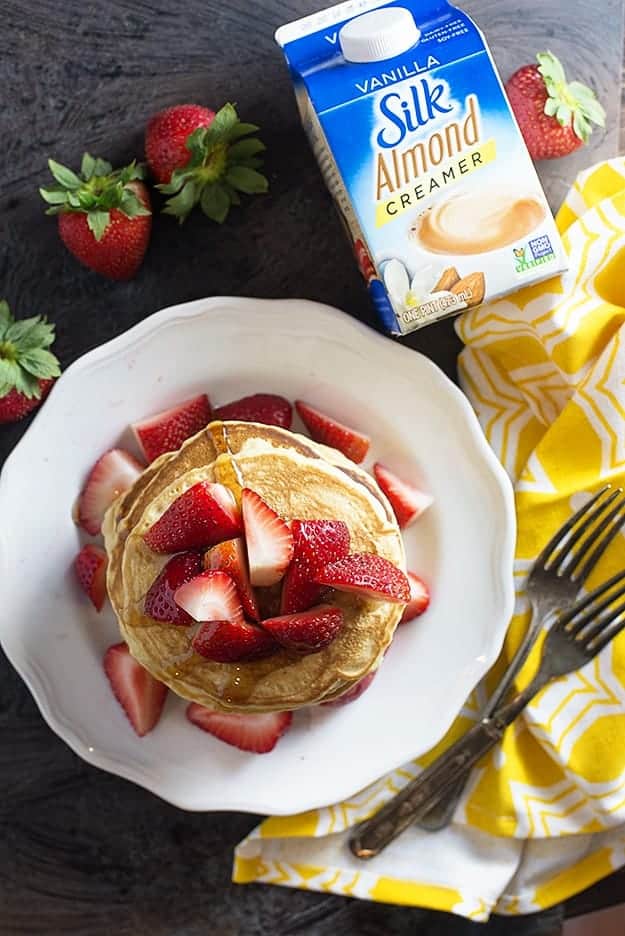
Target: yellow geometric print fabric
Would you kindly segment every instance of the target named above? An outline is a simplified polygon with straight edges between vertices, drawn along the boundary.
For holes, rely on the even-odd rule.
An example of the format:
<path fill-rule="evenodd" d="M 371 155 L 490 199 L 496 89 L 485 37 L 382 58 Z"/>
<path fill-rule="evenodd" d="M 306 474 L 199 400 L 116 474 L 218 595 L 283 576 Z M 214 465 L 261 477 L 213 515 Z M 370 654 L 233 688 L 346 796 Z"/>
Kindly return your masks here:
<path fill-rule="evenodd" d="M 475 772 L 450 828 L 433 836 L 414 828 L 366 866 L 354 860 L 346 845 L 349 829 L 374 811 L 416 774 L 429 757 L 393 772 L 348 801 L 298 816 L 268 818 L 236 850 L 233 878 L 237 882 L 263 881 L 381 901 L 448 910 L 481 921 L 493 911 L 512 914 L 532 912 L 562 901 L 625 863 L 625 637 L 624 633 L 586 668 L 547 687 Z M 455 327 L 465 346 L 459 360 L 460 378 L 489 442 L 514 482 L 519 536 L 515 561 L 516 607 L 498 669 L 504 667 L 522 637 L 530 617 L 524 587 L 530 564 L 556 529 L 594 492 L 606 484 L 625 485 L 625 247 L 625 160 L 616 159 L 589 169 L 578 178 L 556 218 L 569 256 L 568 273 L 461 316 Z M 625 537 L 616 539 L 587 583 L 590 588 L 625 566 Z M 473 722 L 483 699 L 468 702 L 443 745 Z M 537 648 L 518 679 L 519 688 L 529 681 L 540 655 Z"/>

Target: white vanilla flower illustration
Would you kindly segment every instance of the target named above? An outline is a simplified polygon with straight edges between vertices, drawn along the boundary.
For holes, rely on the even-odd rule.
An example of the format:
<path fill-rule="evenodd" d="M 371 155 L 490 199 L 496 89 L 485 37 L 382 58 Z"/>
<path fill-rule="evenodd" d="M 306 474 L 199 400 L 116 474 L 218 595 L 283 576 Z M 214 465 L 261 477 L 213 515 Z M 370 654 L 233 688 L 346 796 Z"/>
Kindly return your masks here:
<path fill-rule="evenodd" d="M 383 274 L 384 283 L 392 303 L 396 310 L 403 311 L 416 308 L 424 302 L 430 295 L 438 279 L 435 269 L 431 265 L 420 268 L 415 274 L 411 281 L 405 266 L 397 259 L 391 259 L 385 266 Z"/>

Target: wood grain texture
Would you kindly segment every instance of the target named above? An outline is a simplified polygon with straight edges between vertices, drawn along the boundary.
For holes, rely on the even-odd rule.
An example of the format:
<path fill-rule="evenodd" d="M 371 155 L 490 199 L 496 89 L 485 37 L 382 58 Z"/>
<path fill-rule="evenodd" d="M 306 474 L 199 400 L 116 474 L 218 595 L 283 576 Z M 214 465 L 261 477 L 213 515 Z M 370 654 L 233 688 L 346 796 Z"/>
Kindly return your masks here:
<path fill-rule="evenodd" d="M 363 287 L 298 121 L 288 74 L 272 37 L 275 26 L 327 4 L 308 0 L 229 0 L 105 0 L 0 0 L 0 133 L 0 273 L 3 293 L 20 314 L 47 313 L 57 324 L 57 350 L 64 366 L 163 306 L 213 294 L 304 297 L 334 304 L 373 325 Z M 0 654 L 0 936 L 207 936 L 379 936 L 480 933 L 530 936 L 557 932 L 563 909 L 523 920 L 495 920 L 486 928 L 437 914 L 262 886 L 235 887 L 229 880 L 233 845 L 256 824 L 256 817 L 233 814 L 186 815 L 133 785 L 83 764 L 45 725 L 22 681 Z M 110 283 L 79 267 L 59 244 L 53 219 L 45 218 L 36 187 L 47 182 L 46 156 L 76 165 L 85 148 L 118 162 L 141 155 L 144 120 L 155 110 L 188 99 L 216 105 L 236 100 L 243 118 L 262 125 L 272 192 L 234 213 L 223 230 L 196 216 L 181 229 L 169 218 L 157 218 L 147 261 L 134 282 Z M 609 113 L 608 131 L 595 135 L 590 150 L 540 169 L 554 206 L 581 166 L 616 151 L 619 107 L 618 80 L 622 56 L 623 0 L 551 0 L 467 0 L 466 5 L 486 32 L 504 75 L 532 58 L 548 44 L 580 78 L 594 84 Z M 449 321 L 406 339 L 454 376 L 458 344 Z M 622 875 L 576 902 L 582 910 L 617 898 L 625 881 Z M 0 464 L 27 427 L 0 427 Z"/>

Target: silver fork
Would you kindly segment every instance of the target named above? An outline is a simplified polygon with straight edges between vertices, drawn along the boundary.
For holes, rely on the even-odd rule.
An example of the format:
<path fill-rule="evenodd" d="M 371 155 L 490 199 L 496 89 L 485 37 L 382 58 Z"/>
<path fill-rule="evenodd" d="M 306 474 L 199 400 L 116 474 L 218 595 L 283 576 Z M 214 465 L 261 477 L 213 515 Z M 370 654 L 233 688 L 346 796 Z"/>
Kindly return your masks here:
<path fill-rule="evenodd" d="M 625 628 L 625 570 L 600 586 L 565 613 L 559 615 L 547 636 L 539 669 L 531 683 L 510 702 L 488 717 L 484 718 L 370 819 L 358 827 L 350 841 L 350 849 L 357 858 L 367 859 L 374 857 L 422 815 L 450 789 L 458 779 L 500 741 L 506 729 L 545 685 L 555 678 L 571 673 L 588 663 Z"/>
<path fill-rule="evenodd" d="M 497 686 L 480 713 L 480 718 L 486 718 L 492 714 L 507 695 L 536 641 L 544 621 L 555 612 L 571 604 L 575 599 L 605 550 L 618 533 L 625 519 L 625 499 L 621 488 L 612 491 L 608 484 L 596 494 L 561 527 L 543 549 L 531 569 L 526 588 L 532 611 L 531 623 L 521 644 Z M 418 821 L 418 825 L 429 831 L 438 831 L 450 823 L 471 771 L 467 771 L 440 801 Z"/>

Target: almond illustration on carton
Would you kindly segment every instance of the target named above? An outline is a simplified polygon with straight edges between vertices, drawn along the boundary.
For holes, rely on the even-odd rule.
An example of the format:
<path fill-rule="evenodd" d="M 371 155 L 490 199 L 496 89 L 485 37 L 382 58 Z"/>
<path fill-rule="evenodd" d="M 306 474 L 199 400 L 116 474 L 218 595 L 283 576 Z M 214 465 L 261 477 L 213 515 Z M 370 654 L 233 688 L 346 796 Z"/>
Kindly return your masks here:
<path fill-rule="evenodd" d="M 466 303 L 468 308 L 474 307 L 479 305 L 483 302 L 485 294 L 485 278 L 483 272 L 474 272 L 460 279 L 451 287 L 450 291 L 460 299 Z"/>
<path fill-rule="evenodd" d="M 447 291 L 451 291 L 454 286 L 460 281 L 460 275 L 455 267 L 451 267 L 444 270 L 432 291 L 432 292 Z"/>

